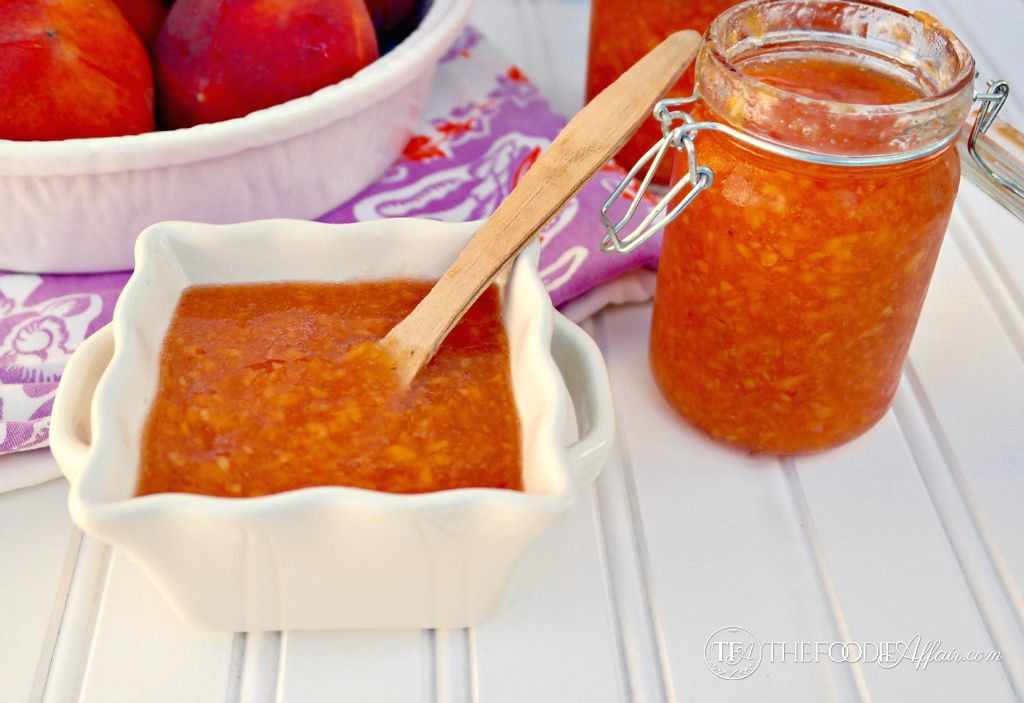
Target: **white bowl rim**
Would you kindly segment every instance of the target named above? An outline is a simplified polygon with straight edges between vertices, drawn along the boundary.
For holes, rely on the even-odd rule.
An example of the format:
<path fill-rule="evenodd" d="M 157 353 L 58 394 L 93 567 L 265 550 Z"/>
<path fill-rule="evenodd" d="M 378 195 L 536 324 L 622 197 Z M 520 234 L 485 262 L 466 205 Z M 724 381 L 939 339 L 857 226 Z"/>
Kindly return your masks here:
<path fill-rule="evenodd" d="M 359 236 L 361 231 L 379 228 L 382 222 L 404 227 L 430 228 L 454 233 L 479 228 L 483 221 L 451 223 L 415 218 L 398 218 L 341 225 L 300 220 L 274 219 L 227 225 L 212 225 L 179 221 L 158 223 L 143 231 L 136 243 L 136 267 L 116 305 L 112 322 L 115 350 L 94 392 L 91 415 L 93 442 L 89 460 L 72 483 L 68 505 L 76 522 L 88 530 L 130 519 L 148 519 L 158 515 L 191 515 L 233 519 L 295 510 L 325 507 L 353 506 L 406 513 L 435 513 L 451 509 L 502 507 L 524 512 L 559 514 L 575 501 L 578 483 L 568 461 L 568 452 L 560 436 L 568 417 L 568 397 L 563 391 L 563 379 L 552 355 L 550 338 L 554 323 L 554 306 L 544 304 L 530 327 L 526 347 L 542 349 L 539 382 L 551 412 L 550 420 L 541 424 L 549 436 L 538 438 L 559 473 L 557 489 L 547 493 L 530 493 L 520 490 L 484 488 L 462 488 L 415 494 L 398 494 L 345 486 L 315 486 L 256 497 L 232 498 L 182 493 L 162 493 L 111 500 L 89 500 L 83 497 L 83 486 L 99 464 L 97 453 L 103 445 L 102 419 L 96 410 L 117 401 L 110 388 L 111 369 L 116 369 L 128 352 L 123 341 L 128 333 L 129 324 L 127 308 L 132 304 L 133 292 L 149 273 L 149 240 L 158 237 L 167 226 L 211 236 L 210 229 L 216 229 L 219 243 L 230 237 L 245 238 L 248 226 L 259 225 L 270 227 L 301 227 L 307 234 L 319 229 L 339 237 L 338 228 L 346 228 L 346 236 Z M 536 241 L 519 254 L 512 268 L 514 273 L 526 265 L 530 275 L 517 277 L 517 285 L 524 283 L 550 301 L 536 267 L 539 245 Z"/>
<path fill-rule="evenodd" d="M 445 39 L 460 30 L 474 0 L 434 0 L 416 29 L 390 51 L 350 77 L 306 95 L 232 119 L 171 130 L 164 130 L 128 135 L 45 141 L 27 141 L 0 139 L 0 175 L 71 175 L 157 168 L 218 157 L 284 140 L 316 130 L 361 110 L 423 75 L 421 61 L 435 63 L 451 43 Z"/>

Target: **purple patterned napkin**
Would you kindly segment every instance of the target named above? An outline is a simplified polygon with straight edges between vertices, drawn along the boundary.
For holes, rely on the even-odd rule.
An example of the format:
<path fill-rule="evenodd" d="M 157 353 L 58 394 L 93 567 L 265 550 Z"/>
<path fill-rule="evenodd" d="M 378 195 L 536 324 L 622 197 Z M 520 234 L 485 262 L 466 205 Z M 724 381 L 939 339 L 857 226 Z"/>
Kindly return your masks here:
<path fill-rule="evenodd" d="M 469 27 L 442 59 L 417 133 L 405 148 L 403 155 L 373 186 L 319 219 L 328 222 L 350 222 L 392 217 L 426 217 L 448 221 L 466 221 L 483 218 L 492 212 L 564 124 L 532 83 L 483 39 L 477 31 Z M 128 272 L 90 275 L 0 274 L 0 455 L 47 445 L 48 423 L 56 384 L 70 354 L 86 337 L 109 322 L 116 299 L 129 276 Z M 542 231 L 541 274 L 555 305 L 563 305 L 635 268 L 654 266 L 660 247 L 657 238 L 630 255 L 606 255 L 598 250 L 602 234 L 598 212 L 623 172 L 609 164 Z M 627 296 L 646 289 L 630 284 Z M 590 300 L 609 300 L 607 292 Z"/>

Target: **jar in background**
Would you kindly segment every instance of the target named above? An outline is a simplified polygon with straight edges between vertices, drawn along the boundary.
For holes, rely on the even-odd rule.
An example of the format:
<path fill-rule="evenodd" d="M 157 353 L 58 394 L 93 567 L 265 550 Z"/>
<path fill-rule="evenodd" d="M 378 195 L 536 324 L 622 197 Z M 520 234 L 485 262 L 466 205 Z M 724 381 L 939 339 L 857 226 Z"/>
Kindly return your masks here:
<path fill-rule="evenodd" d="M 957 192 L 960 170 L 954 145 L 973 100 L 974 61 L 962 42 L 933 18 L 869 0 L 774 0 L 737 5 L 713 20 L 695 63 L 697 99 L 664 102 L 659 108 L 671 144 L 677 147 L 675 180 L 691 189 L 665 234 L 653 314 L 650 354 L 654 376 L 666 398 L 689 419 L 716 438 L 757 452 L 796 453 L 826 449 L 858 436 L 883 417 L 894 395 Z M 692 103 L 691 113 L 671 110 Z"/>
<path fill-rule="evenodd" d="M 718 14 L 735 4 L 737 0 L 592 0 L 586 96 L 588 102 L 673 32 L 684 29 L 692 29 L 702 34 Z M 621 150 L 617 158 L 624 165 L 637 162 L 655 140 L 661 137 L 660 128 L 656 122 L 647 121 Z M 678 97 L 690 95 L 693 89 L 694 69 L 688 68 L 670 94 Z M 671 175 L 671 164 L 667 161 L 659 171 L 657 181 L 667 184 Z"/>

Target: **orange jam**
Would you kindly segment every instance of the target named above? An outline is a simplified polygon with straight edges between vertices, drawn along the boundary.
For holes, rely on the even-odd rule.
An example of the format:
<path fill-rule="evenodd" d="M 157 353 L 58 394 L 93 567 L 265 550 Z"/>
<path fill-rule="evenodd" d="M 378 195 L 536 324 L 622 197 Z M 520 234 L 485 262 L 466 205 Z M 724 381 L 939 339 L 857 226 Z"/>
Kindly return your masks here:
<path fill-rule="evenodd" d="M 159 388 L 144 430 L 139 493 L 182 492 L 231 497 L 256 496 L 312 486 L 343 485 L 399 493 L 416 493 L 464 487 L 521 488 L 519 424 L 512 394 L 508 343 L 502 323 L 498 291 L 493 286 L 474 304 L 406 392 L 399 389 L 390 356 L 375 343 L 412 310 L 432 285 L 424 282 L 386 281 L 350 284 L 297 283 L 193 287 L 185 291 L 172 320 L 161 354 Z"/>
<path fill-rule="evenodd" d="M 699 161 L 714 169 L 715 179 L 667 230 L 659 272 L 651 340 L 652 370 L 664 394 L 686 417 L 715 437 L 754 451 L 781 453 L 813 451 L 839 444 L 864 432 L 886 412 L 896 388 L 957 191 L 960 165 L 951 146 L 929 157 L 881 167 L 825 166 L 767 154 L 719 133 L 701 132 L 695 142 Z M 755 59 L 740 68 L 765 84 L 814 98 L 865 105 L 885 105 L 916 100 L 924 94 L 911 82 L 865 64 L 826 56 Z M 697 120 L 720 118 L 705 104 L 695 109 Z M 685 157 L 677 157 L 677 176 L 686 168 Z M 785 125 L 786 113 L 772 116 Z"/>
<path fill-rule="evenodd" d="M 703 33 L 718 14 L 735 4 L 737 0 L 592 0 L 587 81 L 587 100 L 592 99 L 653 48 L 675 31 L 690 29 Z M 647 120 L 617 155 L 618 162 L 628 169 L 641 158 L 654 142 L 662 137 L 657 121 Z M 694 72 L 691 65 L 670 93 L 671 97 L 687 97 L 693 92 Z M 671 164 L 666 160 L 657 175 L 658 182 L 667 184 L 671 175 Z"/>

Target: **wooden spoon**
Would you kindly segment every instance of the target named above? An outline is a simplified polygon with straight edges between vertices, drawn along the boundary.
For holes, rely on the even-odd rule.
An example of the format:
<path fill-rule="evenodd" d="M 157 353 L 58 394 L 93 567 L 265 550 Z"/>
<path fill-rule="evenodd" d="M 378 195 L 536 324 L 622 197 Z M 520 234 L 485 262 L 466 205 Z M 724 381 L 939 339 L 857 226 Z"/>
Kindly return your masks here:
<path fill-rule="evenodd" d="M 649 115 L 654 103 L 670 89 L 693 59 L 701 38 L 696 32 L 688 30 L 672 34 L 591 101 L 565 127 L 459 255 L 453 264 L 409 315 L 394 327 L 381 342 L 393 357 L 402 387 L 406 389 L 419 370 L 427 363 L 452 328 L 496 276 L 530 241 L 536 232 L 614 155 Z"/>

